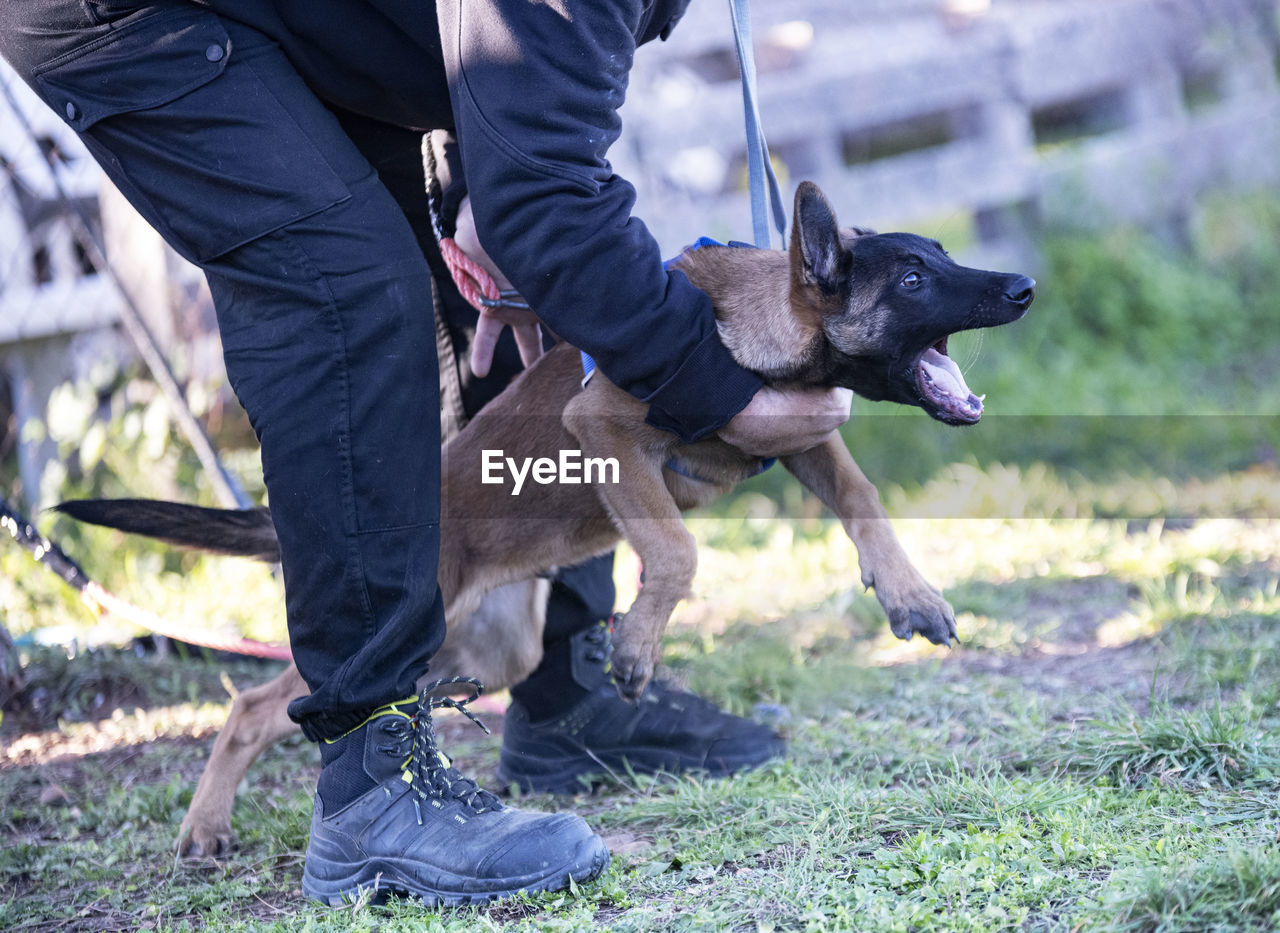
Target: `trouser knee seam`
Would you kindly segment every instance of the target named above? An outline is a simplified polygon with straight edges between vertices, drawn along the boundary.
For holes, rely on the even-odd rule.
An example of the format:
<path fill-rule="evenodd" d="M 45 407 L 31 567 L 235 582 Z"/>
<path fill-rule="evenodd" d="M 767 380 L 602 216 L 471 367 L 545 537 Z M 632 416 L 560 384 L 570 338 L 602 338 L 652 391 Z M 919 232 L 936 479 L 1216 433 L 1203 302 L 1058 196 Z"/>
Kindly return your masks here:
<path fill-rule="evenodd" d="M 341 407 L 342 429 L 337 441 L 343 471 L 342 488 L 344 517 L 349 523 L 344 534 L 348 548 L 347 559 L 354 561 L 358 571 L 358 592 L 364 617 L 365 637 L 372 638 L 377 630 L 371 598 L 367 586 L 366 574 L 361 554 L 357 545 L 359 529 L 351 448 L 351 408 L 350 363 L 347 352 L 346 338 L 338 308 L 337 300 L 327 278 L 307 252 L 285 229 L 281 231 L 283 244 L 298 257 L 299 264 L 322 292 L 324 297 L 325 320 L 335 336 L 341 358 L 339 394 Z"/>

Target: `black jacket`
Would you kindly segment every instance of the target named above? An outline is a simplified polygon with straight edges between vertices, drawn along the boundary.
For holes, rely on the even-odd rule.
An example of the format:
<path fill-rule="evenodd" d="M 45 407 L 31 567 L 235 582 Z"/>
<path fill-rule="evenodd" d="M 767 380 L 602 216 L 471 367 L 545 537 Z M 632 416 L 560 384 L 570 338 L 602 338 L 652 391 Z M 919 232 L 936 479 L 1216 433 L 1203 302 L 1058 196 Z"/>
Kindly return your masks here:
<path fill-rule="evenodd" d="M 635 189 L 612 171 L 606 153 L 620 132 L 619 115 L 636 46 L 668 33 L 690 0 L 231 0 L 205 0 L 212 9 L 272 34 L 321 97 L 350 110 L 400 125 L 423 129 L 453 128 L 457 136 L 468 188 L 484 248 L 553 331 L 592 355 L 608 378 L 650 404 L 649 421 L 691 440 L 717 429 L 743 408 L 762 383 L 736 363 L 719 341 L 709 300 L 680 273 L 665 273 L 657 245 L 641 221 L 631 216 Z"/>

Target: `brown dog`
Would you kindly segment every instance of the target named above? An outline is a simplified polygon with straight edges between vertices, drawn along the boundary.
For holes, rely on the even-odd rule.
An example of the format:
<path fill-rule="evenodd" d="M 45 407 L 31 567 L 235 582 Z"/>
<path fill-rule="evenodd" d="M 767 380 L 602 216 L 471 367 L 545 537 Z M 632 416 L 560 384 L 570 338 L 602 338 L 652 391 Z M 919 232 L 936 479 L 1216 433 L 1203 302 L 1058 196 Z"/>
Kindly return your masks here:
<path fill-rule="evenodd" d="M 640 697 L 659 661 L 661 636 L 676 603 L 689 592 L 696 566 L 696 544 L 680 519 L 683 510 L 707 504 L 759 470 L 762 462 L 714 436 L 689 445 L 645 423 L 647 406 L 596 373 L 584 389 L 578 351 L 561 344 L 531 366 L 443 449 L 443 504 L 439 581 L 451 624 L 444 646 L 432 661 L 432 677 L 477 676 L 493 689 L 519 681 L 536 666 L 541 649 L 546 584 L 530 582 L 537 574 L 608 552 L 625 537 L 646 568 L 645 586 L 616 627 L 612 667 L 622 696 Z M 946 354 L 947 338 L 957 331 L 998 325 L 1021 318 L 1034 298 L 1034 281 L 1024 276 L 979 271 L 955 265 L 936 242 L 908 234 L 863 235 L 838 228 L 833 210 L 817 187 L 807 182 L 797 190 L 792 244 L 787 252 L 709 246 L 683 254 L 676 266 L 713 299 L 722 340 L 740 363 L 774 386 L 850 387 L 865 397 L 916 405 L 948 424 L 975 424 L 983 407 Z M 918 573 L 902 551 L 873 488 L 834 432 L 820 447 L 782 458 L 783 465 L 839 517 L 858 550 L 863 585 L 874 588 L 896 636 L 948 644 L 955 633 L 954 614 L 943 596 Z M 180 847 L 187 854 L 219 855 L 230 842 L 230 811 L 237 785 L 258 753 L 297 727 L 286 716 L 287 703 L 308 689 L 292 665 L 279 678 L 237 696 L 181 828 Z M 67 504 L 63 509 L 78 518 L 203 548 L 277 559 L 274 533 L 266 509 L 235 512 L 126 500 Z M 555 463 L 563 451 L 581 451 L 583 465 L 615 465 L 618 482 L 546 482 L 514 494 L 512 484 L 493 481 L 497 464 L 524 465 L 527 479 L 540 459 Z"/>

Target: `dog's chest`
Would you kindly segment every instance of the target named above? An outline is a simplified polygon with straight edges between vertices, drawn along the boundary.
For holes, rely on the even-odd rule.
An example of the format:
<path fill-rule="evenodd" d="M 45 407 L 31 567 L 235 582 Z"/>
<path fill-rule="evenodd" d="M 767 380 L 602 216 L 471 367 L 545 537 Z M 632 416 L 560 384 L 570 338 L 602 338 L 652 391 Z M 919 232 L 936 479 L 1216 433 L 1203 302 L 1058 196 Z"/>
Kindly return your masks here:
<path fill-rule="evenodd" d="M 761 472 L 766 466 L 763 460 L 747 456 L 717 439 L 677 448 L 668 458 L 663 466 L 663 477 L 668 490 L 679 508 L 683 511 L 707 505 L 728 492 L 741 482 Z"/>
<path fill-rule="evenodd" d="M 664 478 L 667 488 L 678 507 L 682 512 L 708 505 L 731 489 L 733 484 L 722 484 L 693 479 L 673 473 L 669 470 L 664 470 Z"/>

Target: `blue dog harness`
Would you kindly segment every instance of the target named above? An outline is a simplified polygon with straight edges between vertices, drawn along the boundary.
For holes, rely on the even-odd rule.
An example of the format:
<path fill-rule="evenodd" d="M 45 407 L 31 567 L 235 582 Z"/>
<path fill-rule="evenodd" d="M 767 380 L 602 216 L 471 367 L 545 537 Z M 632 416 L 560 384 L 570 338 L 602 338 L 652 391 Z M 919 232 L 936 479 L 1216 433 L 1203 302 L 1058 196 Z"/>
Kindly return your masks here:
<path fill-rule="evenodd" d="M 707 236 L 703 236 L 686 248 L 684 252 L 695 251 L 705 246 L 724 246 L 753 248 L 751 244 L 738 241 L 730 241 L 727 245 Z M 584 375 L 581 383 L 583 387 L 587 385 L 595 372 L 596 366 L 594 359 L 585 351 L 580 351 Z M 669 272 L 672 267 L 682 256 L 683 252 L 679 255 L 663 262 L 663 269 Z"/>

